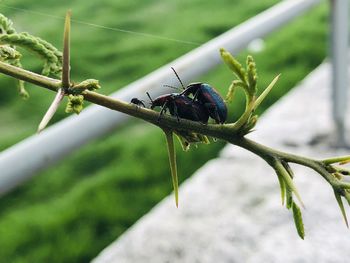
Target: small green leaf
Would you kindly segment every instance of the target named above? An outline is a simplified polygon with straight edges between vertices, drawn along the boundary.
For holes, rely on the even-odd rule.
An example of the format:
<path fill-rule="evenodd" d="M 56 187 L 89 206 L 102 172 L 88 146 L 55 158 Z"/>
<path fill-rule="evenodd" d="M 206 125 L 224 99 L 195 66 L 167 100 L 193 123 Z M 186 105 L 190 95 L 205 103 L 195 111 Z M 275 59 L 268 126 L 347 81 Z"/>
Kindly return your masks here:
<path fill-rule="evenodd" d="M 291 178 L 294 178 L 294 173 L 290 166 L 287 162 L 283 161 L 281 161 L 282 164 L 289 174 Z"/>
<path fill-rule="evenodd" d="M 302 218 L 302 214 L 300 209 L 295 202 L 293 202 L 292 207 L 293 212 L 293 216 L 295 224 L 298 234 L 300 238 L 304 239 L 305 235 L 304 228 L 304 226 Z"/>
<path fill-rule="evenodd" d="M 169 130 L 165 130 L 164 128 L 163 132 L 164 131 L 166 137 L 168 153 L 169 160 L 171 173 L 173 186 L 174 190 L 176 207 L 178 207 L 178 180 L 177 173 L 176 158 L 176 154 L 173 139 L 173 132 Z"/>
<path fill-rule="evenodd" d="M 340 194 L 334 189 L 334 194 L 340 209 L 346 225 L 347 227 L 348 229 L 349 227 L 348 222 L 345 210 Z"/>
<path fill-rule="evenodd" d="M 282 176 L 278 174 L 277 175 L 280 187 L 281 197 L 282 203 L 282 207 L 284 204 L 286 192 L 286 187 Z"/>
<path fill-rule="evenodd" d="M 285 181 L 288 186 L 292 191 L 293 192 L 300 203 L 303 208 L 304 206 L 304 205 L 301 199 L 301 198 L 300 194 L 299 194 L 297 189 L 289 175 L 285 175 L 284 177 Z"/>
<path fill-rule="evenodd" d="M 280 174 L 283 178 L 285 182 L 287 187 L 289 187 L 292 192 L 293 192 L 303 208 L 304 206 L 304 205 L 299 194 L 297 189 L 293 182 L 293 181 L 290 175 L 283 165 L 280 161 L 277 161 L 274 168 L 275 168 L 277 174 Z"/>
<path fill-rule="evenodd" d="M 287 209 L 291 209 L 293 204 L 293 197 L 292 192 L 290 188 L 286 186 L 286 207 Z"/>
<path fill-rule="evenodd" d="M 61 63 L 56 55 L 57 52 L 47 49 L 36 37 L 32 36 L 27 33 L 22 33 L 18 34 L 0 34 L 0 45 L 9 45 L 24 48 L 32 52 L 38 56 L 45 61 L 42 73 L 47 75 L 51 73 L 55 75 L 55 74 L 61 70 Z"/>

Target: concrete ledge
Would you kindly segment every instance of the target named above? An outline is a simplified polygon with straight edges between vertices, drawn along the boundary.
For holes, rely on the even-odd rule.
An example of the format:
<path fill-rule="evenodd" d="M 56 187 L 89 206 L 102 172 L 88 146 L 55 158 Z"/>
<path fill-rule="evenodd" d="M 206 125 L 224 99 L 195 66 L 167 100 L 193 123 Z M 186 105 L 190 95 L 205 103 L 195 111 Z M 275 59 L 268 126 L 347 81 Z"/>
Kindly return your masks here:
<path fill-rule="evenodd" d="M 93 262 L 97 263 L 174 262 L 199 262 L 203 263 L 222 262 L 349 262 L 350 254 L 350 233 L 344 223 L 331 190 L 322 178 L 306 168 L 295 166 L 296 183 L 307 208 L 303 213 L 307 239 L 302 240 L 297 236 L 291 213 L 281 206 L 279 188 L 276 176 L 270 167 L 257 157 L 237 147 L 227 146 L 218 158 L 207 163 L 180 187 L 180 207 L 176 210 L 172 196 L 166 198 L 98 256 Z M 262 117 L 256 130 L 250 137 L 265 144 L 299 154 L 303 154 L 314 157 L 320 157 L 346 154 L 341 151 L 332 149 L 322 140 L 320 135 L 331 133 L 332 129 L 330 117 L 330 95 L 329 64 L 323 64 L 306 78 L 300 85 L 277 103 Z"/>

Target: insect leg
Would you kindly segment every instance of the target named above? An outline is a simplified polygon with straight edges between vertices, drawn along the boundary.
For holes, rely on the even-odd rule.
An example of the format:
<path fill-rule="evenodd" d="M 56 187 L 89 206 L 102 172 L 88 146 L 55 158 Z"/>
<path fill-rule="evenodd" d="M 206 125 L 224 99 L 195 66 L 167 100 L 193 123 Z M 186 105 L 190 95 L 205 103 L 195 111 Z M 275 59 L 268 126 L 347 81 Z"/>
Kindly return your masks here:
<path fill-rule="evenodd" d="M 175 101 L 170 102 L 173 103 L 174 115 L 175 116 L 176 116 L 178 123 L 180 121 L 177 109 L 177 105 L 176 105 Z"/>
<path fill-rule="evenodd" d="M 204 104 L 207 109 L 208 109 L 209 115 L 211 115 L 211 117 L 213 117 L 216 123 L 220 123 L 221 122 L 220 118 L 216 105 L 212 103 L 206 103 Z"/>
<path fill-rule="evenodd" d="M 163 105 L 161 109 L 159 114 L 158 119 L 157 121 L 160 122 L 160 118 L 163 113 L 166 112 L 167 108 L 168 101 L 166 101 Z"/>

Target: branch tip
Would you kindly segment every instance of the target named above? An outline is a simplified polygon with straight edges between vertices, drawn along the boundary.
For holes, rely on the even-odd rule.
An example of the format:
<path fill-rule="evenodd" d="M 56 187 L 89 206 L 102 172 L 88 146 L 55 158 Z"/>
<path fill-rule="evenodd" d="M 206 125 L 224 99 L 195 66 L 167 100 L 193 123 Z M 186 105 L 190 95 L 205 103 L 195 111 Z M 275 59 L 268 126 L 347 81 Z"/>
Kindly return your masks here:
<path fill-rule="evenodd" d="M 172 131 L 167 129 L 163 129 L 166 139 L 167 144 L 168 154 L 170 166 L 171 173 L 173 186 L 174 190 L 175 200 L 176 207 L 178 207 L 178 198 L 179 200 L 178 193 L 178 178 L 177 174 L 176 155 L 175 148 L 173 140 L 173 133 Z"/>
<path fill-rule="evenodd" d="M 62 88 L 60 88 L 57 93 L 54 99 L 49 108 L 45 114 L 43 118 L 38 127 L 37 133 L 40 133 L 47 125 L 54 115 L 58 108 L 60 104 L 63 99 L 65 94 Z"/>
<path fill-rule="evenodd" d="M 66 14 L 64 30 L 64 36 L 63 43 L 64 41 L 63 50 L 63 55 L 62 74 L 62 84 L 63 88 L 68 89 L 70 86 L 70 30 L 71 12 L 69 9 Z"/>

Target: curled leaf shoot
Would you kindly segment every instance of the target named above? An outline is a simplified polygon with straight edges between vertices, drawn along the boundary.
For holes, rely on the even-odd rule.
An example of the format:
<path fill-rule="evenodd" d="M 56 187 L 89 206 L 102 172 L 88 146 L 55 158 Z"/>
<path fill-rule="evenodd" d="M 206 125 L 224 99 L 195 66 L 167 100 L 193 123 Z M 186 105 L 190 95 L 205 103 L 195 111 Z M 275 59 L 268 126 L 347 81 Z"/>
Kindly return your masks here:
<path fill-rule="evenodd" d="M 100 89 L 101 87 L 98 80 L 94 79 L 87 79 L 73 86 L 68 89 L 69 93 L 74 94 L 80 94 L 84 91 L 86 90 L 93 91 Z"/>
<path fill-rule="evenodd" d="M 67 113 L 72 113 L 81 114 L 79 113 L 83 110 L 84 96 L 82 95 L 77 95 L 69 94 L 68 97 L 68 102 L 65 111 Z"/>
<path fill-rule="evenodd" d="M 257 85 L 257 78 L 256 65 L 252 56 L 248 56 L 246 62 L 246 71 L 243 67 L 230 53 L 225 50 L 226 49 L 220 48 L 220 53 L 223 60 L 237 77 L 239 79 L 233 81 L 230 86 L 225 100 L 227 102 L 232 102 L 234 92 L 239 86 L 244 90 L 246 98 L 246 105 L 244 113 L 241 116 L 232 126 L 232 130 L 233 129 L 237 131 L 241 130 L 239 133 L 243 135 L 249 133 L 254 126 L 258 117 L 252 118 L 253 113 L 270 92 L 278 80 L 280 75 L 276 76 L 269 85 L 262 93 L 257 99 L 258 86 Z"/>
<path fill-rule="evenodd" d="M 231 103 L 233 101 L 235 90 L 236 92 L 237 84 L 233 81 L 229 87 L 228 90 L 228 92 L 225 98 L 225 102 L 227 103 Z"/>
<path fill-rule="evenodd" d="M 11 34 L 16 32 L 12 25 L 13 25 L 13 22 L 9 19 L 0 13 L 0 28 L 2 33 L 5 34 Z"/>
<path fill-rule="evenodd" d="M 256 70 L 256 65 L 252 56 L 248 55 L 247 58 L 246 64 L 247 68 L 247 75 L 246 80 L 247 78 L 247 83 L 251 93 L 254 94 L 257 92 L 257 78 L 258 78 Z"/>
<path fill-rule="evenodd" d="M 26 100 L 30 97 L 28 92 L 27 91 L 24 86 L 24 81 L 20 80 L 17 81 L 18 90 L 19 94 L 22 99 Z"/>
<path fill-rule="evenodd" d="M 244 83 L 248 82 L 247 81 L 246 77 L 246 73 L 242 65 L 227 51 L 223 48 L 220 48 L 220 53 L 223 60 L 227 65 L 240 80 Z"/>
<path fill-rule="evenodd" d="M 225 98 L 225 102 L 227 103 L 231 103 L 233 101 L 235 93 L 238 87 L 239 88 L 245 89 L 245 84 L 240 80 L 233 80 L 230 86 L 229 85 L 228 91 Z"/>
<path fill-rule="evenodd" d="M 18 33 L 18 34 L 0 35 L 0 45 L 9 45 L 23 48 L 28 50 L 32 52 L 45 61 L 44 66 L 42 72 L 43 75 L 47 75 L 51 74 L 56 75 L 61 69 L 61 63 L 56 55 L 53 51 L 46 48 L 36 37 L 32 36 L 27 33 Z"/>

